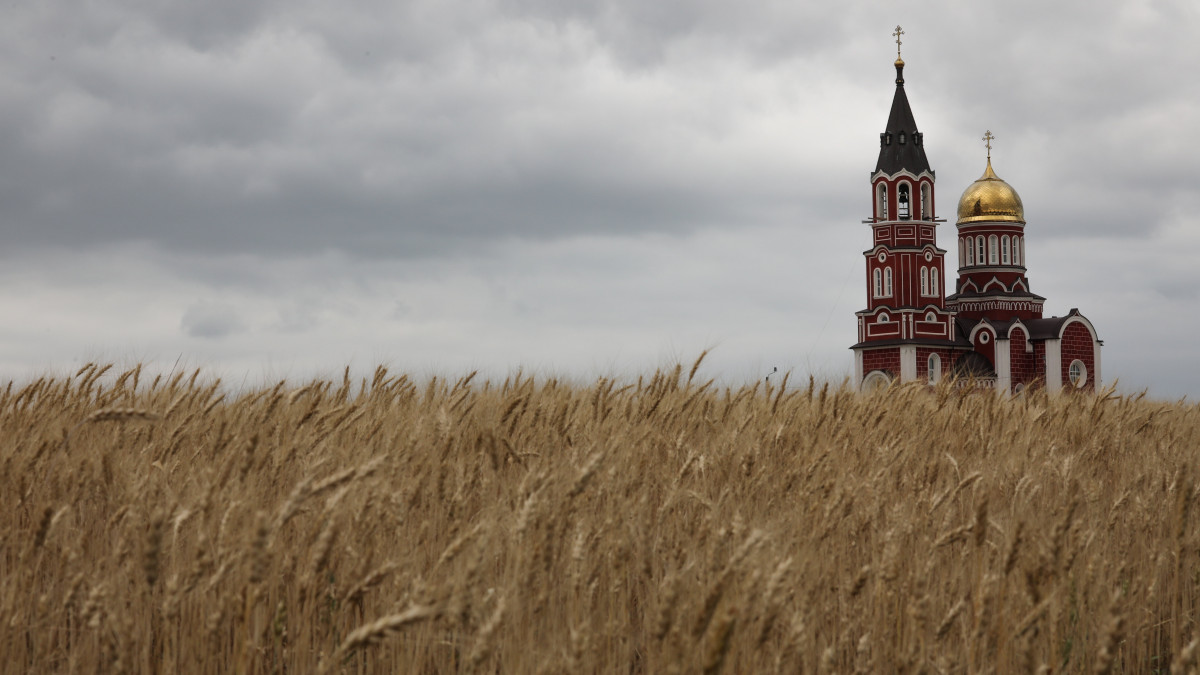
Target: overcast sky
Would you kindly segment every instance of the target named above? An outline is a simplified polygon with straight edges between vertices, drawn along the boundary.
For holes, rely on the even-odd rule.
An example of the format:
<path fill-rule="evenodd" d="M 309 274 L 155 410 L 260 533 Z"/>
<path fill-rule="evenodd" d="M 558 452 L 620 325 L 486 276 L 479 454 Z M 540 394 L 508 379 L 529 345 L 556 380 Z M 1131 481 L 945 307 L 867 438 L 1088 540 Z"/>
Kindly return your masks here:
<path fill-rule="evenodd" d="M 0 378 L 71 370 L 90 360 L 204 368 L 235 383 L 370 371 L 378 364 L 417 375 L 528 372 L 571 376 L 634 375 L 712 350 L 703 372 L 731 383 L 753 380 L 771 369 L 840 380 L 851 372 L 856 310 L 866 305 L 862 250 L 869 247 L 870 175 L 894 90 L 895 24 L 903 24 L 906 89 L 938 180 L 939 236 L 951 277 L 957 264 L 953 206 L 984 167 L 983 131 L 995 133 L 994 168 L 1021 193 L 1026 209 L 1029 280 L 1051 316 L 1079 307 L 1104 339 L 1103 378 L 1163 398 L 1200 395 L 1199 190 L 1200 4 L 1193 1 L 801 2 L 468 0 L 325 2 L 306 0 L 116 0 L 102 3 L 51 0 L 4 4 L 0 17 Z"/>

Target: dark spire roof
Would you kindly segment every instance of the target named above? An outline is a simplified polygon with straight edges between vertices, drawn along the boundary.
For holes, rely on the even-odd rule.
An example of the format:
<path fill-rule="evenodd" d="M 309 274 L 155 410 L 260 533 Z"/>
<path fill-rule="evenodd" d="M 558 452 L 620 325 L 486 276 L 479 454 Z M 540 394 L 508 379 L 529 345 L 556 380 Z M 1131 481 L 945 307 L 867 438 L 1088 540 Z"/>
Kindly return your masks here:
<path fill-rule="evenodd" d="M 918 131 L 904 88 L 903 70 L 904 62 L 898 58 L 895 64 L 897 73 L 895 93 L 886 129 L 881 136 L 881 147 L 876 169 L 890 175 L 905 169 L 916 175 L 931 170 L 924 150 L 922 137 Z"/>

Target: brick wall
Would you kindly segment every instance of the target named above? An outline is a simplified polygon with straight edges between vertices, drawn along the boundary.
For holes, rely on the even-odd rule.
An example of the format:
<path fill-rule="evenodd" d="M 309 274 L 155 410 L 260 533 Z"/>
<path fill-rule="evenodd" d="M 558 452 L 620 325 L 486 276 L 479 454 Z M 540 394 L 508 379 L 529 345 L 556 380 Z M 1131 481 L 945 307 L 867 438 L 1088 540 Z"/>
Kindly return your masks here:
<path fill-rule="evenodd" d="M 1094 345 L 1091 334 L 1085 325 L 1077 321 L 1068 325 L 1063 334 L 1062 341 L 1062 380 L 1064 389 L 1070 388 L 1069 369 L 1071 362 L 1077 359 L 1083 362 L 1087 370 L 1087 380 L 1083 388 L 1087 390 L 1094 390 L 1095 380 Z"/>
<path fill-rule="evenodd" d="M 916 351 L 916 358 L 917 376 L 918 380 L 928 382 L 928 360 L 930 355 L 934 353 L 939 355 L 941 362 L 941 373 L 943 377 L 949 374 L 952 367 L 956 359 L 965 352 L 941 348 L 928 348 L 918 347 Z"/>
<path fill-rule="evenodd" d="M 983 355 L 994 368 L 995 360 L 995 336 L 993 332 L 986 329 L 982 329 L 975 333 L 974 346 L 975 351 Z M 988 334 L 987 342 L 983 343 L 983 335 Z"/>
<path fill-rule="evenodd" d="M 900 363 L 899 346 L 881 349 L 863 350 L 863 373 L 864 377 L 872 371 L 878 370 L 887 371 L 893 378 L 898 378 L 900 374 Z"/>
<path fill-rule="evenodd" d="M 1028 337 L 1023 329 L 1017 327 L 1012 331 L 1010 339 L 1011 352 L 1010 353 L 1011 379 L 1014 387 L 1018 384 L 1029 385 L 1044 378 L 1044 362 L 1043 358 L 1044 350 L 1042 343 L 1034 343 L 1034 351 L 1026 353 L 1026 348 Z"/>

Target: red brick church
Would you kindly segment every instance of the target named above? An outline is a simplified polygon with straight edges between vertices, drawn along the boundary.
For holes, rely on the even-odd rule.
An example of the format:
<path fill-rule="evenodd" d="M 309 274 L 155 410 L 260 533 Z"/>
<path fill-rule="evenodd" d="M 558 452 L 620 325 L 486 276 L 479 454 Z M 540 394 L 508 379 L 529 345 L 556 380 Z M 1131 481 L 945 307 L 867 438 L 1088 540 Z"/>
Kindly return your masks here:
<path fill-rule="evenodd" d="M 1101 343 L 1091 322 L 1076 309 L 1061 317 L 1043 318 L 1044 297 L 1032 293 L 1027 276 L 1024 208 L 1017 191 L 995 174 L 990 161 L 992 134 L 986 132 L 987 164 L 982 176 L 964 190 L 957 206 L 958 272 L 954 294 L 945 295 L 944 249 L 937 247 L 936 227 L 946 219 L 937 217 L 935 175 L 926 158 L 923 135 L 918 131 L 904 88 L 903 61 L 899 56 L 901 28 L 897 27 L 896 89 L 885 132 L 881 133 L 877 166 L 871 176 L 871 215 L 872 247 L 866 251 L 867 308 L 858 312 L 858 343 L 854 345 L 855 383 L 866 389 L 893 382 L 923 381 L 933 383 L 948 375 L 1014 393 L 1035 385 L 1053 392 L 1068 388 L 1094 390 L 1100 381 Z"/>

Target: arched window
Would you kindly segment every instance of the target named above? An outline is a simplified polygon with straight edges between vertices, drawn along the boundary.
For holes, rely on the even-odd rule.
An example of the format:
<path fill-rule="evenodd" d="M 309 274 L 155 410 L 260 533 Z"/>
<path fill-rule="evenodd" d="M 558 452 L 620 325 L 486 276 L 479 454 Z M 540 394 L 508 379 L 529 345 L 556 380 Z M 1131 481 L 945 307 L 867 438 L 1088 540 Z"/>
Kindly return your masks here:
<path fill-rule="evenodd" d="M 884 271 L 884 297 L 892 297 L 892 272 L 891 268 L 886 268 Z"/>
<path fill-rule="evenodd" d="M 882 371 L 878 370 L 874 370 L 866 375 L 862 383 L 861 389 L 866 392 L 869 392 L 885 388 L 892 383 L 892 378 Z"/>
<path fill-rule="evenodd" d="M 1070 364 L 1068 373 L 1070 383 L 1077 388 L 1083 387 L 1087 380 L 1087 370 L 1085 364 L 1080 360 L 1076 359 Z"/>
<path fill-rule="evenodd" d="M 958 258 L 960 267 L 962 267 L 966 265 L 965 252 L 966 248 L 964 239 L 960 238 L 959 241 L 959 254 Z"/>
<path fill-rule="evenodd" d="M 969 236 L 965 238 L 965 266 L 974 266 L 974 257 L 973 238 Z"/>
<path fill-rule="evenodd" d="M 1009 235 L 1004 235 L 1001 239 L 1001 263 L 1005 265 L 1010 264 L 1010 253 L 1011 247 Z"/>
<path fill-rule="evenodd" d="M 935 353 L 929 355 L 927 364 L 928 380 L 930 384 L 934 384 L 940 380 L 941 372 L 941 367 L 940 356 Z"/>
<path fill-rule="evenodd" d="M 921 295 L 924 296 L 929 296 L 929 271 L 927 267 L 922 267 L 920 271 Z"/>
<path fill-rule="evenodd" d="M 1023 258 L 1022 252 L 1023 244 L 1023 238 L 1014 235 L 1013 240 L 1013 261 L 1015 265 L 1021 266 Z"/>
<path fill-rule="evenodd" d="M 878 186 L 877 193 L 877 202 L 876 207 L 877 217 L 881 220 L 888 220 L 888 203 L 887 187 L 886 183 L 881 182 Z"/>
<path fill-rule="evenodd" d="M 988 259 L 989 264 L 994 265 L 998 264 L 998 239 L 997 235 L 990 235 L 988 239 L 989 258 Z"/>
<path fill-rule="evenodd" d="M 873 296 L 878 298 L 883 296 L 882 277 L 881 270 L 877 268 L 873 271 Z"/>
<path fill-rule="evenodd" d="M 929 220 L 932 215 L 932 208 L 931 189 L 929 183 L 923 183 L 921 187 L 921 215 L 923 220 Z"/>
<path fill-rule="evenodd" d="M 930 288 L 932 296 L 937 296 L 940 294 L 939 277 L 938 269 L 935 267 L 931 269 L 931 279 Z"/>
<path fill-rule="evenodd" d="M 910 217 L 910 196 L 909 185 L 906 183 L 900 183 L 898 190 L 898 215 L 900 220 L 908 220 Z"/>
<path fill-rule="evenodd" d="M 975 237 L 976 263 L 979 265 L 985 265 L 985 239 L 983 235 Z"/>

